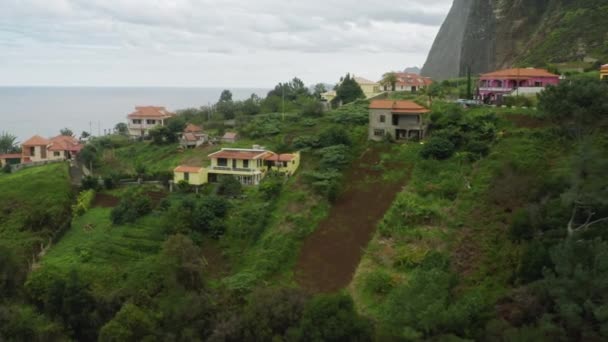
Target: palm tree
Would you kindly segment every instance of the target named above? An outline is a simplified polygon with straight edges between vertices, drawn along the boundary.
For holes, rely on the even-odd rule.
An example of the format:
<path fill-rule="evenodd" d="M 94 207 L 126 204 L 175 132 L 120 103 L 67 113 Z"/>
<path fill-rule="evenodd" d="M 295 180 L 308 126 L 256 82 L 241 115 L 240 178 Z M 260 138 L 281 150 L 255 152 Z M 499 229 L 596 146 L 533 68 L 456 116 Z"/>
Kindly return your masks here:
<path fill-rule="evenodd" d="M 386 90 L 386 86 L 390 85 L 391 86 L 391 90 L 394 91 L 396 90 L 396 84 L 398 80 L 397 78 L 397 74 L 394 72 L 389 72 L 384 74 L 381 83 L 385 88 Z"/>
<path fill-rule="evenodd" d="M 0 135 L 0 153 L 11 153 L 16 151 L 17 150 L 16 143 L 16 136 L 6 132 L 2 132 Z"/>

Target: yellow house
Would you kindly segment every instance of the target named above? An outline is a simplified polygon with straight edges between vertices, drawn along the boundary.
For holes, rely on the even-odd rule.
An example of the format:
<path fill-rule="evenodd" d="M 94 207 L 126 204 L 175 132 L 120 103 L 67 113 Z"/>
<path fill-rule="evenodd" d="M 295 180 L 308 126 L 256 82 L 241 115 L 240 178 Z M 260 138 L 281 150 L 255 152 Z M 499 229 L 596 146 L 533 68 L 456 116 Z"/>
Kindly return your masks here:
<path fill-rule="evenodd" d="M 600 71 L 600 79 L 606 81 L 608 81 L 608 64 L 604 64 L 606 65 L 602 65 Z"/>
<path fill-rule="evenodd" d="M 337 95 L 336 91 L 335 90 L 331 90 L 320 94 L 322 100 L 327 102 L 331 102 Z"/>
<path fill-rule="evenodd" d="M 184 166 L 179 166 L 174 169 L 174 182 L 177 183 L 184 181 L 191 185 L 201 185 L 207 183 L 207 173 L 204 167 Z"/>
<path fill-rule="evenodd" d="M 249 149 L 229 148 L 222 148 L 221 150 L 211 154 L 208 156 L 211 162 L 207 168 L 187 166 L 179 166 L 174 169 L 174 181 L 177 183 L 181 181 L 185 181 L 192 185 L 199 185 L 207 183 L 217 183 L 222 176 L 233 176 L 244 185 L 258 185 L 260 182 L 269 171 L 277 171 L 288 176 L 293 175 L 299 167 L 300 163 L 300 152 L 288 154 L 279 154 L 260 148 Z"/>
<path fill-rule="evenodd" d="M 367 99 L 368 98 L 374 96 L 382 92 L 381 90 L 381 86 L 379 83 L 360 77 L 354 77 L 355 81 L 358 83 Z"/>
<path fill-rule="evenodd" d="M 266 165 L 270 170 L 274 170 L 279 172 L 284 173 L 289 176 L 293 175 L 299 167 L 300 163 L 300 151 L 295 153 L 287 154 L 279 154 L 271 153 L 271 155 L 267 156 L 265 160 L 266 161 Z"/>

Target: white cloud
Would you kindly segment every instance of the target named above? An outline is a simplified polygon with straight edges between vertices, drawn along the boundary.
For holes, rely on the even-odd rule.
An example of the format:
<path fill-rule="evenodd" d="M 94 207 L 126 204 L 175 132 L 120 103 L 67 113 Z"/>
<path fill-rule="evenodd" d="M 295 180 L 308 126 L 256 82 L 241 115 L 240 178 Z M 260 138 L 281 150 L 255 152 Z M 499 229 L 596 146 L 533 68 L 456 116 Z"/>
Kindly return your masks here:
<path fill-rule="evenodd" d="M 143 85 L 214 85 L 237 86 L 253 85 L 268 86 L 285 76 L 308 75 L 306 82 L 333 81 L 343 72 L 365 73 L 371 78 L 377 78 L 384 71 L 422 63 L 438 29 L 449 8 L 451 1 L 393 0 L 358 4 L 350 0 L 222 0 L 0 0 L 0 47 L 3 51 L 0 67 L 1 84 L 32 84 Z"/>

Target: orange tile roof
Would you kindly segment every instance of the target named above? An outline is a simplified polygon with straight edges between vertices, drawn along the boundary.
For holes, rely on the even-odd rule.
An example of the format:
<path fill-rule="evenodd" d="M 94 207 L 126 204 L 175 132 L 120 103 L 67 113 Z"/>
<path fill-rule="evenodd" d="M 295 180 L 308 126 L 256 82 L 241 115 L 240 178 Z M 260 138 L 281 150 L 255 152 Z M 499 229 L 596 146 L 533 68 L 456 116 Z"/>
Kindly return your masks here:
<path fill-rule="evenodd" d="M 38 135 L 36 135 L 34 136 L 23 143 L 21 144 L 24 146 L 44 146 L 48 145 L 50 141 Z"/>
<path fill-rule="evenodd" d="M 293 154 L 278 154 L 270 152 L 269 153 L 265 158 L 266 161 L 292 161 L 295 157 L 295 155 Z"/>
<path fill-rule="evenodd" d="M 190 123 L 185 127 L 184 132 L 185 133 L 198 133 L 203 131 L 203 128 L 199 126 Z"/>
<path fill-rule="evenodd" d="M 483 74 L 482 73 L 481 78 L 498 77 L 520 78 L 541 77 L 560 77 L 558 75 L 551 73 L 545 69 L 529 68 L 513 68 L 511 69 L 505 69 Z"/>
<path fill-rule="evenodd" d="M 416 86 L 420 87 L 429 85 L 433 83 L 432 79 L 428 77 L 424 77 L 417 74 L 411 73 L 400 72 L 395 74 L 397 77 L 397 81 L 396 85 Z"/>
<path fill-rule="evenodd" d="M 207 156 L 213 158 L 237 159 L 238 160 L 252 160 L 259 159 L 266 156 L 269 152 L 261 150 L 239 150 L 227 149 L 223 149 Z"/>
<path fill-rule="evenodd" d="M 401 113 L 405 114 L 414 113 L 427 113 L 430 111 L 424 107 L 419 105 L 412 101 L 402 100 L 373 100 L 370 104 L 369 109 L 390 109 L 394 113 Z"/>
<path fill-rule="evenodd" d="M 185 166 L 180 165 L 174 169 L 174 172 L 191 173 L 197 173 L 201 171 L 202 169 L 202 167 L 192 166 Z"/>
<path fill-rule="evenodd" d="M 187 141 L 197 141 L 199 140 L 197 136 L 193 133 L 184 133 L 184 139 Z"/>
<path fill-rule="evenodd" d="M 606 65 L 602 65 L 601 68 L 602 71 L 608 71 L 608 64 L 604 64 Z"/>
<path fill-rule="evenodd" d="M 83 147 L 77 139 L 71 136 L 66 136 L 60 135 L 50 139 L 49 144 L 49 151 L 80 151 Z"/>
<path fill-rule="evenodd" d="M 161 119 L 164 118 L 168 118 L 174 116 L 175 114 L 168 111 L 165 107 L 145 106 L 137 106 L 135 111 L 127 116 L 130 118 L 157 118 Z"/>

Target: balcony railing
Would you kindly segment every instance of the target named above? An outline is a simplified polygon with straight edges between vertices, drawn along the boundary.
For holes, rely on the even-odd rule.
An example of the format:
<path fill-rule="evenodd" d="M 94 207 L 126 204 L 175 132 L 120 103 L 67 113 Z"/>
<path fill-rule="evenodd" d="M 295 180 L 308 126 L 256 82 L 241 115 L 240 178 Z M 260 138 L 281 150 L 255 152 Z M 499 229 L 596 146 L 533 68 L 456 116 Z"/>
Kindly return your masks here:
<path fill-rule="evenodd" d="M 509 92 L 516 88 L 514 87 L 480 87 L 479 89 L 480 91 L 499 92 Z"/>
<path fill-rule="evenodd" d="M 254 173 L 255 172 L 259 170 L 248 168 L 236 168 L 224 166 L 211 166 L 210 169 L 215 170 L 227 171 L 246 172 Z"/>

